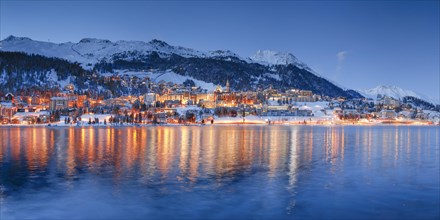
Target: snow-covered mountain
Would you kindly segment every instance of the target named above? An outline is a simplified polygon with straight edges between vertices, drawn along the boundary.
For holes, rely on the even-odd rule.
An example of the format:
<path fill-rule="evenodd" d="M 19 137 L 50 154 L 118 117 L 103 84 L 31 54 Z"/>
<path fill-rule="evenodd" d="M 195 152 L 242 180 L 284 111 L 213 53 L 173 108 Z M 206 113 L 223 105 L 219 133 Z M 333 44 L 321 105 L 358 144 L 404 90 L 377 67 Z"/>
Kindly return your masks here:
<path fill-rule="evenodd" d="M 161 58 L 168 58 L 173 54 L 188 58 L 190 57 L 207 58 L 218 58 L 222 59 L 228 57 L 234 57 L 241 60 L 250 61 L 249 59 L 244 59 L 229 50 L 220 50 L 205 52 L 178 46 L 172 46 L 163 41 L 155 39 L 148 42 L 138 41 L 119 41 L 113 42 L 108 40 L 91 38 L 85 38 L 76 43 L 69 42 L 58 44 L 49 42 L 35 41 L 26 37 L 20 37 L 10 36 L 1 41 L 1 45 L 0 50 L 5 51 L 24 52 L 30 54 L 37 54 L 49 57 L 56 57 L 83 64 L 83 66 L 91 66 L 103 60 L 111 61 L 115 56 L 119 58 L 123 55 L 125 59 L 129 60 L 142 56 L 149 55 L 153 52 L 157 52 Z"/>
<path fill-rule="evenodd" d="M 233 59 L 250 63 L 258 63 L 264 65 L 286 65 L 291 64 L 303 69 L 311 70 L 307 65 L 301 62 L 293 55 L 289 53 L 266 50 L 258 50 L 256 54 L 248 58 L 243 58 L 231 51 L 227 50 L 219 50 L 204 52 L 188 48 L 177 46 L 172 46 L 163 41 L 155 39 L 148 42 L 138 41 L 124 41 L 124 40 L 113 42 L 109 40 L 92 38 L 85 38 L 76 43 L 68 42 L 59 44 L 48 42 L 36 41 L 26 37 L 17 37 L 12 35 L 1 41 L 0 51 L 23 52 L 30 54 L 37 54 L 49 57 L 55 57 L 65 59 L 74 62 L 81 63 L 83 67 L 89 68 L 99 62 L 104 60 L 110 62 L 116 57 L 121 58 L 121 56 L 128 60 L 143 56 L 149 55 L 153 52 L 157 52 L 161 58 L 168 58 L 173 54 L 188 58 L 192 57 L 203 58 L 211 58 L 231 61 Z"/>
<path fill-rule="evenodd" d="M 281 89 L 297 88 L 306 90 L 310 90 L 316 94 L 334 97 L 340 96 L 349 97 L 361 97 L 358 93 L 341 87 L 322 77 L 308 67 L 293 55 L 289 53 L 260 50 L 253 56 L 249 58 L 243 58 L 229 50 L 220 50 L 205 52 L 179 46 L 172 46 L 163 41 L 154 39 L 148 42 L 138 41 L 118 41 L 114 42 L 107 40 L 91 38 L 85 38 L 76 43 L 69 42 L 60 44 L 49 42 L 35 41 L 29 38 L 10 36 L 0 42 L 0 54 L 5 61 L 0 63 L 4 77 L 0 85 L 8 85 L 8 90 L 13 89 L 22 82 L 30 82 L 29 86 L 35 81 L 33 72 L 45 70 L 39 78 L 51 71 L 51 64 L 62 66 L 61 78 L 66 79 L 71 75 L 76 77 L 75 82 L 82 88 L 88 87 L 82 84 L 90 79 L 110 74 L 117 74 L 126 72 L 141 73 L 149 72 L 153 73 L 167 73 L 172 72 L 178 75 L 216 85 L 224 85 L 228 78 L 232 89 L 237 90 L 253 90 L 265 88 L 272 86 Z M 54 59 L 60 58 L 73 64 L 78 63 L 82 69 L 86 70 L 87 74 L 73 66 Z M 42 57 L 30 56 L 32 54 L 40 55 L 51 59 L 46 59 Z M 22 78 L 19 80 L 12 80 L 17 76 Z M 18 59 L 26 59 L 26 64 Z M 16 52 L 26 53 L 25 56 Z M 75 69 L 73 74 L 69 69 Z M 84 77 L 89 74 L 94 77 Z M 9 63 L 5 63 L 7 59 Z"/>
<path fill-rule="evenodd" d="M 428 97 L 424 95 L 417 93 L 413 91 L 400 88 L 400 87 L 388 85 L 379 85 L 375 87 L 374 88 L 362 90 L 358 90 L 359 93 L 368 98 L 376 99 L 379 94 L 381 95 L 385 95 L 397 99 L 401 99 L 406 96 L 411 96 L 425 100 L 436 104 L 440 102 L 439 101 Z"/>

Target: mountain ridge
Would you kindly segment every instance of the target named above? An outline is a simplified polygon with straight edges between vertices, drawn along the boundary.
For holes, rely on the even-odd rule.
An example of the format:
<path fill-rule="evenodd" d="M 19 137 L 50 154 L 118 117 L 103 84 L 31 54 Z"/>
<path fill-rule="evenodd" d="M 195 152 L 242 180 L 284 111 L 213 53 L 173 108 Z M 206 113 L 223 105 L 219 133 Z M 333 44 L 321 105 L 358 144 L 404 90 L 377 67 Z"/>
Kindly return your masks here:
<path fill-rule="evenodd" d="M 153 39 L 147 42 L 141 41 L 134 41 L 120 40 L 113 42 L 109 40 L 89 37 L 83 38 L 76 43 L 69 42 L 59 43 L 55 43 L 43 41 L 33 40 L 27 37 L 19 37 L 11 35 L 2 40 L 2 46 L 0 50 L 7 51 L 15 51 L 38 54 L 49 57 L 56 57 L 65 59 L 74 62 L 87 63 L 87 60 L 81 58 L 86 58 L 92 64 L 96 63 L 93 58 L 98 59 L 98 62 L 104 59 L 109 59 L 114 55 L 122 52 L 131 51 L 137 51 L 143 53 L 157 52 L 164 57 L 168 57 L 172 54 L 176 54 L 185 57 L 215 58 L 226 57 L 234 57 L 242 61 L 250 63 L 258 63 L 264 65 L 285 65 L 292 64 L 302 68 L 307 68 L 310 72 L 311 70 L 307 65 L 297 59 L 293 54 L 286 52 L 280 52 L 269 50 L 259 50 L 251 57 L 244 58 L 229 50 L 216 50 L 205 52 L 189 48 L 178 46 L 173 46 L 159 39 Z M 60 53 L 56 53 L 43 49 L 50 48 L 54 50 L 58 49 Z M 36 44 L 44 44 L 44 48 L 35 45 Z M 94 51 L 96 53 L 90 53 Z M 74 56 L 79 55 L 80 57 Z"/>

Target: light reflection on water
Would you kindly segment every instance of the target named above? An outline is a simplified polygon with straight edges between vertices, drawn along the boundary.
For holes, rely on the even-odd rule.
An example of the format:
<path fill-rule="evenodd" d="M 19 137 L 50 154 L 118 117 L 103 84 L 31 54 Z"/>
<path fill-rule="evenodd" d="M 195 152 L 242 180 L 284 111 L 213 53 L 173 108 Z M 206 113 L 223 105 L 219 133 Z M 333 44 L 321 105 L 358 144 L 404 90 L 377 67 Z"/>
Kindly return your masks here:
<path fill-rule="evenodd" d="M 224 126 L 187 127 L 166 127 L 58 128 L 24 127 L 0 128 L 0 190 L 1 194 L 0 219 L 46 218 L 67 219 L 90 218 L 245 218 L 379 218 L 439 218 L 440 195 L 439 176 L 439 127 L 380 126 L 376 127 L 342 126 L 328 127 L 308 126 Z"/>

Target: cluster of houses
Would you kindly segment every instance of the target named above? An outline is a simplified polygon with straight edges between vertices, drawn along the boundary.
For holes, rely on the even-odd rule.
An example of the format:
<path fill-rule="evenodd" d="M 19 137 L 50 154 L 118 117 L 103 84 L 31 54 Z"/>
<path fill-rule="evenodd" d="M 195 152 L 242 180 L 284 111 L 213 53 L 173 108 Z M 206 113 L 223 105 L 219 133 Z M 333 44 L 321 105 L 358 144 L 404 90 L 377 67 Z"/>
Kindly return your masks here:
<path fill-rule="evenodd" d="M 14 94 L 8 93 L 0 97 L 0 124 L 23 124 L 48 123 L 60 120 L 61 116 L 68 116 L 73 121 L 85 114 L 93 113 L 98 114 L 108 114 L 117 120 L 145 123 L 175 123 L 205 121 L 213 121 L 215 117 L 245 117 L 251 115 L 259 116 L 304 117 L 314 117 L 315 112 L 306 104 L 320 101 L 324 101 L 328 104 L 320 110 L 326 115 L 331 115 L 340 120 L 381 119 L 396 119 L 403 118 L 424 120 L 429 117 L 420 109 L 403 104 L 398 100 L 385 96 L 381 96 L 377 100 L 367 99 L 357 99 L 347 100 L 341 97 L 332 99 L 318 95 L 306 90 L 293 89 L 282 91 L 269 87 L 268 89 L 260 91 L 248 91 L 244 92 L 232 91 L 227 80 L 225 88 L 218 85 L 215 91 L 209 92 L 196 87 L 188 87 L 171 83 L 158 85 L 154 84 L 150 87 L 160 87 L 160 92 L 149 92 L 139 96 L 124 96 L 110 99 L 96 98 L 75 94 L 73 85 L 67 85 L 64 90 L 51 96 L 46 95 L 22 96 L 14 96 Z"/>
<path fill-rule="evenodd" d="M 429 113 L 418 107 L 409 103 L 406 104 L 401 102 L 401 101 L 388 96 L 379 95 L 376 100 L 368 99 L 360 99 L 348 100 L 340 99 L 331 101 L 329 104 L 330 109 L 331 109 L 336 117 L 342 120 L 376 119 L 377 120 L 403 120 L 407 119 L 422 120 L 429 120 Z"/>

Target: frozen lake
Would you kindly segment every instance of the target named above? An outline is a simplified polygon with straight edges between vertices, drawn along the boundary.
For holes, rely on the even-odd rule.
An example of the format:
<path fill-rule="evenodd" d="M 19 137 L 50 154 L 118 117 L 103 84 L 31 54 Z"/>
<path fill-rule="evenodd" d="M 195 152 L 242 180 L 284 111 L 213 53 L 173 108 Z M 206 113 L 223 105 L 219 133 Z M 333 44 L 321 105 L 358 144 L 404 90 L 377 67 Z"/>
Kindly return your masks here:
<path fill-rule="evenodd" d="M 355 218 L 380 219 L 435 219 L 440 217 L 440 179 L 439 175 L 440 139 L 440 126 L 314 126 L 220 125 L 199 127 L 191 126 L 156 127 L 58 127 L 0 127 L 0 219 L 165 219 L 174 218 L 209 219 L 244 218 L 309 219 L 351 219 Z"/>

